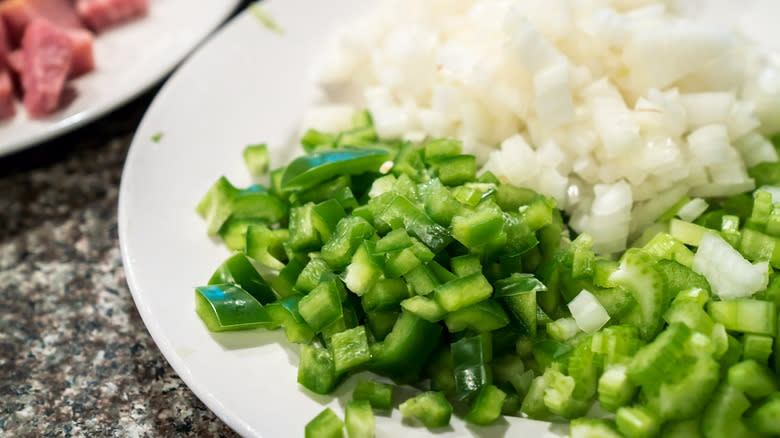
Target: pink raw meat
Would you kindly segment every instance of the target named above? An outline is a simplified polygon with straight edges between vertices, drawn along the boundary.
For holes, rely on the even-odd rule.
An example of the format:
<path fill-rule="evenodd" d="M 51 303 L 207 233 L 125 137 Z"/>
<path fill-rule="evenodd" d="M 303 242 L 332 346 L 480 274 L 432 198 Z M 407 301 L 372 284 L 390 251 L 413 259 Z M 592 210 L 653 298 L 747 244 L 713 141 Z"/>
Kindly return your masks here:
<path fill-rule="evenodd" d="M 71 42 L 73 50 L 73 55 L 68 78 L 74 78 L 92 71 L 95 67 L 95 63 L 93 51 L 93 34 L 89 31 L 85 29 L 69 29 L 66 32 Z"/>
<path fill-rule="evenodd" d="M 8 54 L 10 51 L 10 47 L 4 23 L 2 19 L 0 19 L 0 69 L 2 69 L 7 63 L 6 59 Z"/>
<path fill-rule="evenodd" d="M 10 74 L 8 70 L 0 67 L 0 120 L 10 118 L 15 115 L 14 92 Z"/>
<path fill-rule="evenodd" d="M 80 28 L 84 27 L 70 0 L 0 0 L 0 15 L 4 19 L 11 42 L 15 47 L 20 44 L 26 28 L 34 19 L 43 18 L 58 26 L 65 28 Z"/>
<path fill-rule="evenodd" d="M 8 53 L 6 58 L 7 64 L 11 72 L 21 75 L 23 69 L 24 59 L 24 55 L 22 49 L 18 49 L 12 51 Z"/>
<path fill-rule="evenodd" d="M 53 112 L 58 108 L 65 81 L 69 73 L 73 54 L 73 47 L 69 36 L 46 20 L 34 20 L 27 28 L 22 41 L 23 59 L 22 84 L 24 91 L 24 104 L 31 117 L 43 117 Z"/>
<path fill-rule="evenodd" d="M 83 21 L 92 29 L 96 32 L 100 32 L 115 25 L 146 15 L 148 10 L 148 4 L 147 0 L 76 0 L 76 10 Z"/>
<path fill-rule="evenodd" d="M 70 39 L 73 51 L 71 63 L 68 78 L 72 79 L 94 70 L 95 64 L 93 49 L 93 42 L 94 38 L 92 33 L 84 29 L 72 29 L 64 31 Z M 6 58 L 7 64 L 12 72 L 20 75 L 24 68 L 24 56 L 22 48 L 9 52 Z"/>

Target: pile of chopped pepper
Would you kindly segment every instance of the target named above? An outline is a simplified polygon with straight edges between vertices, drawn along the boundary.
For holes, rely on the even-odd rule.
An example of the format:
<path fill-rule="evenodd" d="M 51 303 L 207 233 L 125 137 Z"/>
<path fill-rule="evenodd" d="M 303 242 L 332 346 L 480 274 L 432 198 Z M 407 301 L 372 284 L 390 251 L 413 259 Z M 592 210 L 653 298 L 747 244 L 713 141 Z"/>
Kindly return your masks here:
<path fill-rule="evenodd" d="M 711 202 L 710 209 L 694 222 L 678 220 L 674 210 L 660 217 L 654 233 L 618 258 L 595 256 L 588 234 L 572 239 L 554 199 L 508 184 L 489 172 L 477 176 L 475 156 L 462 154 L 458 140 L 440 139 L 421 144 L 379 140 L 367 111 L 355 115 L 352 129 L 337 135 L 309 130 L 301 141 L 307 154 L 270 172 L 270 184 L 237 189 L 224 177 L 215 182 L 197 208 L 210 234 L 219 236 L 234 253 L 218 268 L 205 286 L 196 288 L 196 311 L 210 331 L 283 328 L 289 342 L 301 344 L 298 382 L 313 393 L 328 394 L 351 373 L 368 370 L 422 391 L 399 406 L 400 411 L 431 429 L 448 425 L 455 405 L 465 405 L 465 422 L 487 426 L 502 415 L 572 419 L 572 437 L 754 437 L 780 433 L 780 395 L 777 384 L 777 309 L 780 299 L 780 276 L 767 272 L 767 284 L 753 296 L 719 300 L 707 279 L 693 269 L 696 248 L 712 234 L 722 238 L 751 262 L 780 260 L 778 235 L 767 229 L 773 207 L 764 192 L 730 198 Z M 345 422 L 328 408 L 306 426 L 306 437 L 339 437 L 345 425 L 350 438 L 374 436 L 373 410 L 391 410 L 392 385 L 361 380 L 346 408 Z M 269 157 L 266 145 L 253 145 L 243 152 L 249 170 L 258 176 L 268 171 Z M 583 418 L 596 401 L 615 419 Z"/>

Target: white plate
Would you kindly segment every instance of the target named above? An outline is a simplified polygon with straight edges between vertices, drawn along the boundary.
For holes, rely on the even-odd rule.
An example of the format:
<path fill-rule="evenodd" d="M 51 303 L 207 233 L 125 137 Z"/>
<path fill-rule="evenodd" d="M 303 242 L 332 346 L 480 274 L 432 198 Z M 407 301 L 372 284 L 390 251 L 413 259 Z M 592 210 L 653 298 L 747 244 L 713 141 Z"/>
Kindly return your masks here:
<path fill-rule="evenodd" d="M 230 253 L 221 245 L 205 237 L 205 223 L 194 213 L 194 206 L 212 183 L 224 174 L 240 186 L 250 183 L 240 155 L 244 145 L 265 140 L 271 146 L 276 165 L 291 153 L 282 149 L 296 133 L 304 109 L 319 96 L 310 76 L 312 61 L 321 53 L 323 40 L 336 27 L 375 3 L 370 0 L 330 0 L 324 3 L 307 0 L 269 0 L 263 6 L 284 30 L 283 36 L 271 32 L 246 13 L 238 16 L 181 67 L 162 89 L 140 125 L 127 159 L 121 185 L 119 207 L 119 236 L 127 278 L 141 316 L 164 355 L 187 384 L 217 415 L 242 435 L 253 437 L 301 436 L 305 424 L 328 404 L 341 414 L 356 379 L 351 379 L 336 392 L 336 399 L 309 395 L 296 382 L 297 348 L 286 345 L 282 331 L 263 331 L 210 335 L 193 311 L 193 287 L 204 284 L 212 272 Z M 568 427 L 510 417 L 498 424 L 475 432 L 456 418 L 448 435 L 502 436 L 507 428 L 533 437 L 556 436 L 567 431 Z M 403 426 L 397 409 L 391 417 L 377 417 L 378 437 L 429 435 L 424 428 Z M 159 143 L 150 140 L 157 131 L 165 134 Z M 775 5 L 771 16 L 778 16 L 779 5 Z"/>
<path fill-rule="evenodd" d="M 150 8 L 148 16 L 96 36 L 94 45 L 96 70 L 72 82 L 78 94 L 75 100 L 63 109 L 47 118 L 38 120 L 29 118 L 21 105 L 17 105 L 17 116 L 5 122 L 0 122 L 0 156 L 16 151 L 62 134 L 95 119 L 128 101 L 154 84 L 170 71 L 204 38 L 209 35 L 235 8 L 241 0 L 150 0 Z"/>

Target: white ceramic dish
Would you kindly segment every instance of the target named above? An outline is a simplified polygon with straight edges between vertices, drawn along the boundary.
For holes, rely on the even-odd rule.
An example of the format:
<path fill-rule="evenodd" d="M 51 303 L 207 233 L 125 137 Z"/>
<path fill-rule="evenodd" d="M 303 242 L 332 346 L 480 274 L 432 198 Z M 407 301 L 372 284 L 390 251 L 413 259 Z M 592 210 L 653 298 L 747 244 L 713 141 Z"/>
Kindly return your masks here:
<path fill-rule="evenodd" d="M 63 109 L 47 118 L 38 120 L 29 118 L 21 105 L 17 106 L 17 116 L 5 122 L 0 122 L 0 156 L 13 152 L 60 135 L 99 117 L 133 98 L 157 82 L 174 68 L 198 43 L 215 29 L 239 4 L 240 0 L 150 0 L 149 16 L 108 31 L 96 37 L 94 47 L 96 63 L 96 70 L 72 82 L 78 94 L 75 100 Z"/>
<path fill-rule="evenodd" d="M 193 210 L 197 202 L 218 176 L 227 175 L 237 186 L 250 183 L 240 153 L 246 144 L 261 141 L 269 142 L 275 164 L 284 162 L 291 153 L 282 149 L 298 131 L 301 114 L 318 95 L 310 76 L 312 62 L 321 51 L 323 39 L 339 25 L 372 5 L 372 0 L 330 0 L 322 3 L 305 0 L 269 0 L 262 5 L 284 30 L 283 36 L 262 27 L 248 12 L 240 15 L 209 41 L 168 81 L 152 104 L 136 134 L 123 174 L 119 205 L 119 235 L 126 274 L 139 312 L 162 352 L 189 387 L 232 428 L 247 437 L 302 436 L 304 425 L 327 404 L 343 415 L 343 402 L 348 399 L 355 381 L 351 378 L 336 392 L 336 398 L 311 396 L 296 383 L 297 347 L 286 345 L 282 332 L 253 331 L 210 335 L 193 311 L 193 287 L 202 284 L 229 253 L 221 244 L 205 238 L 205 225 Z M 473 429 L 454 418 L 450 431 L 441 436 L 501 437 L 508 430 L 531 437 L 566 435 L 568 427 L 516 418 L 508 418 L 489 428 Z M 377 417 L 377 437 L 430 436 L 425 428 L 404 426 L 396 409 L 390 417 Z M 773 4 L 770 16 L 780 16 L 780 4 Z M 150 140 L 157 131 L 164 133 L 159 143 Z M 780 41 L 780 34 L 775 30 L 775 42 Z"/>

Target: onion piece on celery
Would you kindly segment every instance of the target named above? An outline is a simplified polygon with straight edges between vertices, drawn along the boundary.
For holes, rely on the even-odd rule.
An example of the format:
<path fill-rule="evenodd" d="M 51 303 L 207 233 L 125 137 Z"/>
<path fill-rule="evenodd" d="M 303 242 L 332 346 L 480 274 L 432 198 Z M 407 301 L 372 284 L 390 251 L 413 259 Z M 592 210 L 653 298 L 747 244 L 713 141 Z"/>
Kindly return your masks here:
<path fill-rule="evenodd" d="M 703 199 L 699 198 L 695 198 L 690 201 L 681 207 L 677 214 L 678 217 L 685 221 L 692 222 L 707 210 L 708 206 L 707 202 Z"/>
<path fill-rule="evenodd" d="M 594 333 L 603 327 L 610 319 L 609 315 L 601 304 L 591 292 L 583 290 L 567 305 L 573 317 L 580 329 L 587 333 Z"/>
<path fill-rule="evenodd" d="M 693 261 L 693 270 L 698 273 L 704 275 L 710 284 L 714 293 L 722 299 L 731 299 L 741 297 L 748 297 L 760 290 L 766 289 L 768 282 L 768 262 L 763 262 L 752 264 L 748 261 L 733 247 L 720 237 L 712 233 L 704 233 Z"/>

